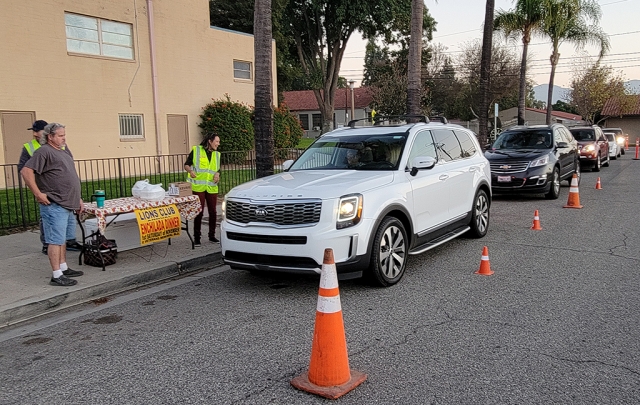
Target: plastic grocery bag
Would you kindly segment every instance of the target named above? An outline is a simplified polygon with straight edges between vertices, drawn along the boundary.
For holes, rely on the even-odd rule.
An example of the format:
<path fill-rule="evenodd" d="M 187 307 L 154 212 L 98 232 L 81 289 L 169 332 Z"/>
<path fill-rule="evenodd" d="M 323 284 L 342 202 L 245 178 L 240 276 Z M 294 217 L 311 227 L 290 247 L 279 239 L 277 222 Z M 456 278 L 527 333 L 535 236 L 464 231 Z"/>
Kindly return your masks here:
<path fill-rule="evenodd" d="M 137 181 L 132 188 L 132 195 L 135 197 L 140 198 L 141 196 L 141 192 L 145 187 L 149 185 L 149 181 L 148 179 L 144 179 L 144 180 Z"/>

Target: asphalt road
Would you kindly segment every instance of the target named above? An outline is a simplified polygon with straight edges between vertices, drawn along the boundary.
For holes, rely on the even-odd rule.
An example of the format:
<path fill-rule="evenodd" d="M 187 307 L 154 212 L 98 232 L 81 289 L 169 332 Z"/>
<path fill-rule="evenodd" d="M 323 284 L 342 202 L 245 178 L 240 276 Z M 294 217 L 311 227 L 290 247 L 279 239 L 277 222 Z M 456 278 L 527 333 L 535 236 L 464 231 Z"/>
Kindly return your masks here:
<path fill-rule="evenodd" d="M 549 201 L 539 197 L 494 197 L 489 234 L 482 240 L 460 238 L 411 260 L 403 281 L 389 289 L 374 288 L 357 281 L 341 281 L 340 291 L 351 368 L 369 374 L 366 382 L 338 400 L 342 404 L 630 404 L 640 403 L 640 232 L 636 205 L 640 199 L 640 163 L 627 154 L 598 173 L 583 173 L 579 196 L 584 209 L 564 209 L 570 189 L 564 184 L 559 200 Z M 325 404 L 328 400 L 294 389 L 289 380 L 308 369 L 318 290 L 318 278 L 262 276 L 220 268 L 137 292 L 123 295 L 103 304 L 79 308 L 18 329 L 0 332 L 0 404 Z M 492 276 L 476 276 L 483 246 L 488 246 Z M 535 209 L 539 210 L 542 231 L 530 231 Z M 597 176 L 601 178 L 602 190 L 595 190 Z"/>

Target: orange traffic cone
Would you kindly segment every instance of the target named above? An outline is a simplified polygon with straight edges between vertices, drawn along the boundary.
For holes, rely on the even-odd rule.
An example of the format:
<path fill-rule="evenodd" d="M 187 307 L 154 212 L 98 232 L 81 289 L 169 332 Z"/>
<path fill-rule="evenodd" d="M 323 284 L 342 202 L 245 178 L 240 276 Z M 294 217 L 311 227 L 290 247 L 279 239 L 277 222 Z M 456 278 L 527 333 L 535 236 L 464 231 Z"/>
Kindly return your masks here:
<path fill-rule="evenodd" d="M 475 274 L 485 275 L 488 276 L 493 274 L 494 273 L 490 268 L 490 264 L 488 254 L 488 247 L 484 246 L 482 254 L 481 262 L 479 270 L 476 271 Z"/>
<path fill-rule="evenodd" d="M 602 189 L 600 177 L 597 178 L 597 182 L 595 188 L 595 189 L 600 190 L 598 189 Z"/>
<path fill-rule="evenodd" d="M 538 210 L 535 210 L 533 224 L 531 228 L 533 230 L 542 230 L 542 228 L 540 224 L 539 214 Z"/>
<path fill-rule="evenodd" d="M 350 391 L 366 380 L 367 374 L 349 369 L 346 341 L 338 285 L 337 274 L 332 249 L 325 249 L 321 274 L 310 364 L 308 372 L 294 378 L 290 383 L 296 388 L 331 399 L 336 399 Z"/>
<path fill-rule="evenodd" d="M 571 182 L 568 200 L 567 204 L 562 207 L 566 208 L 584 208 L 580 205 L 579 194 L 578 179 L 576 174 L 574 172 Z"/>

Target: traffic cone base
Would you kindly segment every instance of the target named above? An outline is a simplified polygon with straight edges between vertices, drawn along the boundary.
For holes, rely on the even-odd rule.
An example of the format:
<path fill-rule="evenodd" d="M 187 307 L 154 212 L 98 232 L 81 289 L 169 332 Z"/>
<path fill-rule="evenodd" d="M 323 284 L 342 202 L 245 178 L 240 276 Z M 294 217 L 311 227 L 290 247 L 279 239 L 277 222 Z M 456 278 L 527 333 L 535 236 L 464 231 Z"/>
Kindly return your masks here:
<path fill-rule="evenodd" d="M 542 228 L 540 224 L 539 215 L 539 214 L 538 210 L 535 210 L 534 215 L 534 219 L 533 224 L 531 228 L 533 230 L 542 230 Z"/>
<path fill-rule="evenodd" d="M 367 375 L 361 372 L 354 370 L 350 370 L 351 378 L 345 383 L 338 386 L 332 386 L 326 387 L 317 385 L 310 382 L 308 377 L 308 373 L 305 373 L 291 380 L 291 385 L 298 389 L 317 395 L 330 399 L 337 399 L 355 388 L 367 379 Z"/>
<path fill-rule="evenodd" d="M 350 371 L 346 343 L 346 339 L 339 292 L 336 268 L 332 249 L 325 249 L 321 274 L 314 332 L 313 337 L 311 358 L 308 372 L 294 378 L 290 383 L 296 388 L 331 399 L 336 399 L 350 391 L 367 379 L 366 374 L 354 370 Z"/>
<path fill-rule="evenodd" d="M 562 206 L 565 208 L 574 208 L 579 209 L 584 207 L 580 204 L 579 195 L 578 179 L 576 174 L 574 172 L 571 182 L 568 200 L 566 205 Z"/>
<path fill-rule="evenodd" d="M 490 264 L 488 254 L 488 248 L 485 246 L 483 250 L 480 267 L 475 273 L 476 274 L 488 276 L 494 274 L 494 273 L 495 272 L 490 269 Z"/>

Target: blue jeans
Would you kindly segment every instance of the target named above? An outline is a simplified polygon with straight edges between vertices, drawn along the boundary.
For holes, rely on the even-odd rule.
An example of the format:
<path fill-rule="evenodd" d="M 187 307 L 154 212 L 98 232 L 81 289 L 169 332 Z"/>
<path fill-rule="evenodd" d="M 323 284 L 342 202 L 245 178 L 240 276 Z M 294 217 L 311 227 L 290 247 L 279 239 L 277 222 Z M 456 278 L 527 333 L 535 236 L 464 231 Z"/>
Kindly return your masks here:
<path fill-rule="evenodd" d="M 68 210 L 55 203 L 51 203 L 50 205 L 40 205 L 40 213 L 43 221 L 44 231 L 45 243 L 55 245 L 65 245 L 67 240 L 75 238 L 76 224 L 76 220 L 74 212 L 72 210 Z"/>

